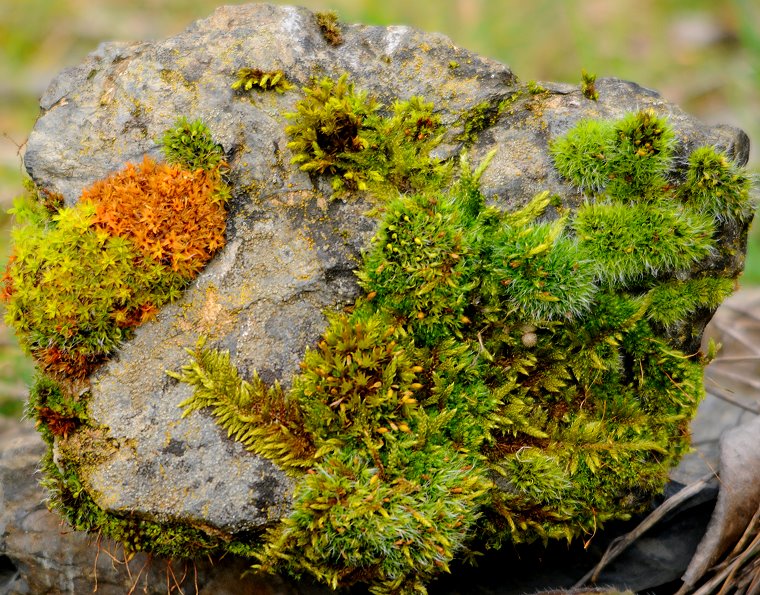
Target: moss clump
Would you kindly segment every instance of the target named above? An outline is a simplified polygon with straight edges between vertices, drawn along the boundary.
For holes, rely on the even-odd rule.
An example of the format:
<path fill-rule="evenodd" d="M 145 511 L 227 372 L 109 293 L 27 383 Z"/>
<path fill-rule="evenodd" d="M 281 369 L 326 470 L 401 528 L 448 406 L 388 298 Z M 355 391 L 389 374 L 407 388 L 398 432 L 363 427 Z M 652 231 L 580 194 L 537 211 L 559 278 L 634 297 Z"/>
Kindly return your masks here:
<path fill-rule="evenodd" d="M 588 204 L 579 209 L 574 225 L 579 240 L 597 264 L 596 276 L 602 282 L 612 284 L 634 284 L 650 276 L 666 275 L 678 271 L 686 271 L 695 263 L 706 258 L 714 249 L 713 235 L 715 231 L 715 223 L 710 217 L 677 206 L 642 204 L 635 209 L 623 204 Z"/>
<path fill-rule="evenodd" d="M 675 141 L 674 134 L 664 118 L 657 116 L 651 109 L 630 114 L 616 122 L 583 121 L 567 134 L 551 143 L 551 151 L 558 171 L 583 191 L 595 194 L 604 192 L 621 202 L 644 199 L 653 199 L 663 195 L 663 187 L 667 185 L 667 176 L 671 167 Z"/>
<path fill-rule="evenodd" d="M 176 166 L 160 165 L 146 158 L 141 166 L 130 166 L 84 191 L 79 203 L 72 208 L 40 199 L 41 193 L 30 194 L 17 200 L 11 212 L 15 215 L 12 255 L 5 275 L 3 293 L 6 303 L 6 322 L 15 328 L 23 348 L 33 355 L 43 370 L 60 377 L 83 378 L 130 336 L 131 330 L 155 314 L 162 305 L 178 297 L 185 286 L 224 243 L 225 218 L 225 187 L 220 177 L 221 151 L 214 152 L 202 125 L 190 125 L 196 134 L 184 137 L 178 133 L 188 125 L 183 118 L 164 138 L 169 143 L 174 139 L 183 144 L 165 144 L 165 153 L 188 166 L 205 165 L 192 171 Z"/>
<path fill-rule="evenodd" d="M 684 184 L 664 183 L 672 165 L 673 135 L 666 121 L 643 111 L 616 122 L 584 122 L 551 145 L 558 170 L 599 199 L 547 222 L 547 211 L 558 200 L 543 192 L 518 211 L 506 213 L 487 206 L 478 184 L 488 160 L 472 172 L 465 159 L 455 182 L 397 186 L 402 195 L 385 194 L 377 233 L 356 274 L 366 294 L 344 313 L 333 314 L 318 347 L 309 350 L 287 396 L 253 378 L 262 407 L 269 407 L 273 392 L 292 409 L 281 427 L 299 427 L 313 447 L 282 464 L 298 477 L 292 512 L 266 537 L 257 554 L 260 570 L 308 573 L 334 587 L 366 581 L 374 594 L 424 592 L 424 582 L 471 548 L 475 535 L 484 546 L 551 538 L 569 539 L 642 509 L 666 481 L 668 471 L 688 448 L 688 422 L 702 396 L 703 358 L 682 353 L 667 337 L 672 325 L 686 325 L 698 310 L 714 308 L 731 290 L 734 279 L 702 273 L 687 281 L 677 280 L 702 267 L 715 249 L 715 224 L 750 207 L 741 190 L 722 202 L 701 197 L 700 192 L 737 186 L 740 173 L 711 165 L 698 154 Z M 341 80 L 345 93 L 310 106 L 346 123 L 364 107 L 351 132 L 358 141 L 353 152 L 344 138 L 324 172 L 342 176 L 358 163 L 371 163 L 382 180 L 394 179 L 382 165 L 388 154 L 372 138 L 376 107 Z M 220 401 L 233 396 L 241 383 L 228 355 L 204 348 L 177 377 L 193 386 L 195 395 L 183 404 L 189 411 L 211 406 L 228 432 L 244 437 L 257 453 L 271 446 L 241 419 L 226 418 L 207 397 L 210 376 Z M 326 120 L 303 120 L 304 103 L 296 131 Z M 273 438 L 286 450 L 293 433 Z M 188 375 L 201 364 L 209 369 L 206 377 Z"/>
<path fill-rule="evenodd" d="M 263 71 L 257 68 L 240 68 L 237 73 L 237 79 L 231 86 L 232 90 L 237 90 L 245 92 L 255 89 L 261 91 L 273 90 L 280 94 L 295 87 L 288 82 L 284 74 L 281 70 L 269 71 Z"/>
<path fill-rule="evenodd" d="M 686 180 L 679 190 L 678 197 L 693 208 L 722 222 L 726 221 L 747 222 L 752 216 L 754 206 L 749 196 L 751 183 L 746 174 L 723 154 L 718 152 L 712 147 L 700 147 L 690 155 Z"/>
<path fill-rule="evenodd" d="M 173 128 L 167 130 L 164 134 L 161 141 L 164 154 L 168 163 L 190 170 L 202 169 L 210 171 L 226 166 L 224 152 L 221 146 L 215 143 L 206 125 L 199 119 L 190 122 L 183 116 L 178 119 Z"/>
<path fill-rule="evenodd" d="M 328 175 L 336 192 L 371 191 L 377 200 L 378 231 L 356 274 L 365 294 L 344 311 L 332 313 L 320 342 L 307 352 L 289 390 L 240 375 L 229 354 L 199 343 L 185 368 L 169 375 L 193 387 L 193 395 L 182 403 L 186 416 L 210 410 L 230 437 L 279 465 L 296 480 L 291 512 L 264 535 L 240 542 L 176 523 L 158 523 L 102 512 L 81 482 L 82 470 L 66 460 L 55 466 L 50 450 L 44 464 L 53 504 L 74 527 L 121 540 L 128 552 L 145 550 L 177 558 L 232 553 L 257 557 L 259 571 L 308 573 L 334 588 L 365 582 L 373 593 L 425 593 L 425 583 L 473 548 L 553 538 L 571 539 L 644 508 L 688 446 L 688 422 L 703 394 L 701 353 L 687 355 L 671 339 L 672 329 L 687 330 L 695 315 L 718 304 L 735 282 L 709 267 L 717 225 L 750 218 L 747 178 L 714 151 L 695 151 L 682 184 L 674 173 L 674 136 L 667 122 L 648 110 L 614 122 L 583 122 L 550 145 L 558 171 L 590 197 L 572 213 L 545 191 L 513 213 L 487 206 L 479 183 L 490 156 L 473 172 L 463 155 L 458 172 L 430 155 L 443 135 L 433 106 L 418 97 L 383 107 L 343 78 L 317 80 L 297 106 L 287 130 L 295 163 L 314 176 Z M 12 320 L 45 369 L 60 376 L 82 376 L 160 304 L 172 299 L 223 242 L 223 154 L 202 124 L 182 120 L 164 136 L 166 155 L 178 166 L 134 165 L 90 190 L 74 209 L 30 199 L 17 210 L 22 226 L 4 287 Z M 30 411 L 62 450 L 89 423 L 83 401 L 63 382 L 39 378 Z M 62 292 L 60 283 L 74 283 L 76 301 L 56 303 L 54 316 L 44 306 Z M 115 186 L 126 195 L 127 213 L 108 194 Z M 42 345 L 56 347 L 56 354 L 41 353 Z"/>
<path fill-rule="evenodd" d="M 388 189 L 410 191 L 428 184 L 438 183 L 448 174 L 448 169 L 428 154 L 440 142 L 441 128 L 438 117 L 433 113 L 433 106 L 417 96 L 394 104 L 389 115 L 383 116 L 379 113 L 383 106 L 363 92 L 357 92 L 344 74 L 336 81 L 329 78 L 323 78 L 304 90 L 307 97 L 296 105 L 297 112 L 287 114 L 293 123 L 285 128 L 291 139 L 288 145 L 295 155 L 291 161 L 310 174 L 332 176 L 332 188 L 338 193 L 347 190 L 372 190 L 379 194 Z"/>
<path fill-rule="evenodd" d="M 343 44 L 343 39 L 342 30 L 336 13 L 332 11 L 324 11 L 315 13 L 315 20 L 325 40 L 332 46 L 338 46 Z"/>
<path fill-rule="evenodd" d="M 113 237 L 124 237 L 146 258 L 154 260 L 186 279 L 192 279 L 224 244 L 226 221 L 225 203 L 226 191 L 217 168 L 188 171 L 176 166 L 157 163 L 146 157 L 141 165 L 128 164 L 125 169 L 96 183 L 81 194 L 80 202 L 94 206 L 93 225 L 96 231 L 102 231 Z"/>
<path fill-rule="evenodd" d="M 588 73 L 584 68 L 581 73 L 581 91 L 585 98 L 593 101 L 597 101 L 599 97 L 599 94 L 596 88 L 596 74 Z"/>

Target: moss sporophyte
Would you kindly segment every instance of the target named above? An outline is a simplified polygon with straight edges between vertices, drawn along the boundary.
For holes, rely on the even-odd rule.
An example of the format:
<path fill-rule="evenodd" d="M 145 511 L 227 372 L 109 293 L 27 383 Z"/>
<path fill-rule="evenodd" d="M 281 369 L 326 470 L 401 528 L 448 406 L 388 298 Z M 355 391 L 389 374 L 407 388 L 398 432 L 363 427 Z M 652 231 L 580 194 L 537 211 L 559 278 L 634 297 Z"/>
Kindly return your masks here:
<path fill-rule="evenodd" d="M 618 121 L 582 121 L 549 145 L 557 170 L 585 199 L 575 210 L 564 209 L 560 198 L 543 191 L 513 213 L 488 206 L 479 184 L 492 154 L 473 169 L 463 153 L 456 164 L 431 157 L 444 132 L 431 104 L 418 97 L 384 107 L 343 78 L 316 80 L 288 118 L 293 162 L 313 176 L 328 176 L 338 197 L 359 190 L 374 194 L 379 227 L 355 274 L 364 294 L 341 312 L 331 312 L 321 340 L 304 354 L 300 372 L 286 386 L 240 375 L 230 354 L 200 340 L 185 367 L 168 375 L 193 387 L 183 415 L 212 414 L 232 439 L 278 465 L 295 480 L 291 511 L 258 540 L 223 541 L 200 530 L 114 517 L 98 509 L 81 486 L 75 467 L 45 463 L 53 504 L 77 528 L 113 536 L 131 550 L 187 557 L 228 552 L 255 558 L 257 571 L 309 574 L 333 587 L 365 582 L 372 593 L 425 593 L 425 582 L 475 550 L 515 542 L 577 537 L 644 508 L 688 447 L 688 424 L 703 394 L 702 373 L 707 357 L 682 352 L 672 337 L 695 312 L 712 310 L 733 290 L 735 279 L 704 263 L 722 249 L 715 238 L 721 226 L 747 222 L 752 213 L 747 176 L 711 146 L 693 151 L 685 172 L 675 163 L 675 137 L 667 121 L 649 110 L 630 114 Z M 144 217 L 133 203 L 125 213 L 98 199 L 97 184 L 76 207 L 47 211 L 40 196 L 17 205 L 16 249 L 4 283 L 9 319 L 44 370 L 29 405 L 49 441 L 90 424 L 83 401 L 67 385 L 115 349 L 134 326 L 176 295 L 222 243 L 224 223 L 193 234 L 206 261 L 191 263 L 177 256 L 173 236 L 188 231 L 167 206 L 149 208 L 155 236 L 140 238 L 118 233 L 127 217 Z M 164 144 L 181 166 L 133 165 L 104 183 L 143 176 L 148 187 L 161 170 L 190 184 L 197 209 L 223 209 L 222 152 L 196 125 L 183 121 L 165 137 Z M 76 299 L 45 310 L 51 295 L 66 300 L 59 283 L 70 283 Z M 99 283 L 87 288 L 76 275 L 83 267 Z M 210 165 L 183 171 L 181 162 Z"/>

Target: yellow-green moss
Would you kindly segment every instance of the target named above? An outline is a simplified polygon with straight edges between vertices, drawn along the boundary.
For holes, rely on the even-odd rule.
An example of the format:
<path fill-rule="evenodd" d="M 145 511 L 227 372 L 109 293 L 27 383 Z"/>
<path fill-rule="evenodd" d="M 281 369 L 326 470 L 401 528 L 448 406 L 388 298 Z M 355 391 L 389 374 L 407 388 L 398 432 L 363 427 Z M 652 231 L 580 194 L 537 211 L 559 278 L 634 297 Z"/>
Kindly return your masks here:
<path fill-rule="evenodd" d="M 547 209 L 562 202 L 544 191 L 515 213 L 488 207 L 479 182 L 490 156 L 473 171 L 463 155 L 457 169 L 430 156 L 443 132 L 432 106 L 419 97 L 386 108 L 356 89 L 345 78 L 317 80 L 296 107 L 287 130 L 295 163 L 315 177 L 327 175 L 336 191 L 367 190 L 377 197 L 378 230 L 356 273 L 364 294 L 350 307 L 332 315 L 319 343 L 307 351 L 289 390 L 242 378 L 228 354 L 200 344 L 183 370 L 169 374 L 194 388 L 184 414 L 212 409 L 229 436 L 283 467 L 296 481 L 291 512 L 260 539 L 226 542 L 196 528 L 117 517 L 100 511 L 82 486 L 77 468 L 68 461 L 57 467 L 49 454 L 44 464 L 55 505 L 76 529 L 101 532 L 123 542 L 129 551 L 147 550 L 177 558 L 229 552 L 258 558 L 258 570 L 310 575 L 334 587 L 366 582 L 372 593 L 425 593 L 425 583 L 473 548 L 552 538 L 570 539 L 644 508 L 688 446 L 688 424 L 702 395 L 702 354 L 685 354 L 667 338 L 669 330 L 718 305 L 735 281 L 705 266 L 716 250 L 715 229 L 726 222 L 745 222 L 752 214 L 747 176 L 711 148 L 694 151 L 685 178 L 673 176 L 675 141 L 668 122 L 649 111 L 630 114 L 616 122 L 583 122 L 550 144 L 556 168 L 589 199 L 580 208 L 547 222 Z M 88 421 L 80 402 L 47 378 L 38 383 L 33 411 L 51 440 Z M 202 148 L 189 159 L 222 159 L 209 137 L 183 134 L 184 122 L 170 145 L 183 163 L 189 141 Z M 523 92 L 492 106 L 477 106 L 464 125 L 470 142 Z M 549 92 L 536 86 L 527 88 L 533 106 Z M 39 204 L 28 215 L 37 224 L 49 216 Z"/>
<path fill-rule="evenodd" d="M 287 424 L 302 424 L 314 447 L 298 463 L 311 469 L 297 483 L 292 512 L 266 538 L 257 554 L 260 570 L 308 573 L 334 587 L 365 581 L 373 593 L 423 592 L 425 581 L 467 552 L 477 534 L 480 545 L 574 537 L 642 509 L 667 480 L 668 471 L 688 448 L 687 425 L 704 393 L 701 382 L 704 360 L 669 343 L 664 332 L 674 324 L 685 324 L 701 310 L 715 308 L 733 287 L 734 279 L 707 276 L 677 281 L 714 254 L 716 222 L 750 211 L 743 175 L 717 158 L 695 156 L 685 185 L 663 183 L 673 164 L 670 124 L 648 111 L 613 122 L 584 122 L 551 145 L 560 172 L 599 198 L 547 224 L 537 221 L 557 198 L 542 192 L 521 210 L 507 214 L 486 206 L 478 184 L 488 159 L 473 173 L 464 159 L 455 181 L 436 186 L 427 183 L 383 203 L 377 233 L 356 274 L 366 294 L 344 313 L 333 315 L 320 343 L 308 352 L 285 400 L 294 407 Z M 179 378 L 196 388 L 186 407 L 203 409 L 210 382 L 188 372 L 206 365 L 205 377 L 239 378 L 228 356 L 207 350 L 197 354 Z M 349 161 L 377 172 L 386 154 L 363 139 L 364 123 L 351 130 L 361 157 Z M 261 453 L 268 439 L 223 420 L 228 431 L 245 437 Z M 331 165 L 319 173 L 339 176 L 346 152 L 337 151 Z M 488 124 L 488 105 L 477 109 L 469 132 Z M 308 127 L 322 120 L 299 118 L 296 134 L 308 137 Z M 254 377 L 263 406 L 277 387 L 265 387 Z M 369 105 L 342 78 L 339 82 L 359 104 Z M 298 161 L 312 163 L 318 156 L 299 153 Z M 715 188 L 721 200 L 703 195 Z M 288 437 L 274 438 L 285 449 Z M 344 102 L 343 113 L 357 113 Z"/>

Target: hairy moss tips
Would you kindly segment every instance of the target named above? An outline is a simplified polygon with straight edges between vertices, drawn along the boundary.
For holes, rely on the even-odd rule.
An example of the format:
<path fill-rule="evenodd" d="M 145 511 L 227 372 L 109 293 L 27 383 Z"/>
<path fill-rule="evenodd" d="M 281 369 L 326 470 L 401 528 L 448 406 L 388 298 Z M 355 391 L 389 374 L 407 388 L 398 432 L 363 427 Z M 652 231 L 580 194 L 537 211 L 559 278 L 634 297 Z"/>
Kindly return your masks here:
<path fill-rule="evenodd" d="M 661 193 L 666 182 L 665 177 L 671 166 L 671 160 L 675 146 L 675 137 L 665 118 L 657 117 L 653 110 L 645 110 L 626 116 L 615 123 L 612 141 L 607 148 L 608 173 L 610 180 L 607 186 L 609 194 L 620 199 L 636 199 L 647 198 Z"/>
<path fill-rule="evenodd" d="M 586 312 L 592 303 L 596 289 L 592 270 L 584 261 L 589 258 L 589 254 L 580 250 L 578 244 L 564 234 L 565 221 L 561 218 L 553 223 L 520 228 L 505 227 L 494 236 L 494 246 L 489 267 L 491 271 L 489 281 L 496 299 L 504 305 L 508 304 L 528 320 L 549 320 L 559 318 L 574 318 Z M 540 201 L 546 196 L 540 194 L 535 200 Z"/>
<path fill-rule="evenodd" d="M 599 193 L 606 187 L 609 177 L 606 152 L 609 139 L 612 134 L 612 127 L 609 122 L 594 120 L 582 120 L 565 135 L 553 141 L 550 146 L 555 166 L 560 174 L 569 180 L 581 191 L 594 195 Z"/>
<path fill-rule="evenodd" d="M 164 134 L 161 141 L 163 151 L 167 160 L 171 164 L 175 164 L 192 171 L 198 169 L 215 170 L 224 165 L 224 152 L 221 146 L 215 143 L 206 125 L 199 119 L 190 122 L 183 116 L 176 121 L 173 128 L 167 130 Z"/>
<path fill-rule="evenodd" d="M 263 71 L 257 68 L 240 68 L 237 73 L 237 79 L 231 86 L 232 90 L 237 90 L 245 92 L 255 89 L 261 91 L 273 90 L 278 93 L 282 93 L 295 87 L 286 78 L 284 74 L 281 70 L 269 71 Z"/>
<path fill-rule="evenodd" d="M 408 321 L 418 336 L 431 333 L 443 325 L 446 334 L 456 333 L 465 322 L 465 310 L 469 304 L 468 289 L 475 287 L 469 271 L 472 267 L 467 261 L 472 249 L 464 232 L 464 220 L 446 197 L 436 197 L 425 195 L 413 195 L 397 199 L 387 206 L 382 225 L 375 239 L 376 248 L 370 252 L 359 275 L 363 287 L 368 294 L 375 294 L 379 306 Z M 434 344 L 439 337 L 431 336 L 430 341 Z"/>
<path fill-rule="evenodd" d="M 340 46 L 343 42 L 343 37 L 341 27 L 336 13 L 332 11 L 325 11 L 315 13 L 316 22 L 325 40 L 332 46 Z"/>
<path fill-rule="evenodd" d="M 692 313 L 698 309 L 715 310 L 736 288 L 736 281 L 729 278 L 702 277 L 685 281 L 671 281 L 657 286 L 649 292 L 651 302 L 648 313 L 649 319 L 668 327 L 677 325 L 686 319 Z"/>
<path fill-rule="evenodd" d="M 588 204 L 579 209 L 574 224 L 582 252 L 596 263 L 596 277 L 604 283 L 627 285 L 647 278 L 680 271 L 688 271 L 694 263 L 707 257 L 714 249 L 713 235 L 716 227 L 710 218 L 674 207 L 670 208 L 648 204 L 640 204 L 633 208 L 627 205 Z"/>
<path fill-rule="evenodd" d="M 686 180 L 679 190 L 678 195 L 688 205 L 699 212 L 710 215 L 719 221 L 728 221 L 747 222 L 752 216 L 755 207 L 750 197 L 750 179 L 723 154 L 710 147 L 701 147 L 693 152 L 690 157 Z"/>
<path fill-rule="evenodd" d="M 591 120 L 581 121 L 564 136 L 554 140 L 550 146 L 557 170 L 581 190 L 596 194 L 606 190 L 609 196 L 620 202 L 654 198 L 662 195 L 666 182 L 665 178 L 671 167 L 675 140 L 672 130 L 665 119 L 657 116 L 651 109 L 627 115 L 617 122 L 603 122 Z"/>

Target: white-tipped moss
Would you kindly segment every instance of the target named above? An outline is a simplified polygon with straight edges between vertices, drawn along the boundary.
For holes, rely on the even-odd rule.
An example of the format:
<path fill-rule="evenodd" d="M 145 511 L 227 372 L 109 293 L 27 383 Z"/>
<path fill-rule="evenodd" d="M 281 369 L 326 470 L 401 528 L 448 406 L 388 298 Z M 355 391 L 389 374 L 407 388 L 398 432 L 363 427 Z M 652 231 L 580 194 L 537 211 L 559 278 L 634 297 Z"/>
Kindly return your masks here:
<path fill-rule="evenodd" d="M 703 147 L 694 151 L 690 157 L 686 180 L 679 190 L 679 197 L 688 205 L 699 212 L 707 214 L 722 222 L 729 221 L 746 222 L 751 218 L 755 207 L 750 195 L 751 183 L 746 174 L 723 154 L 710 147 Z"/>

